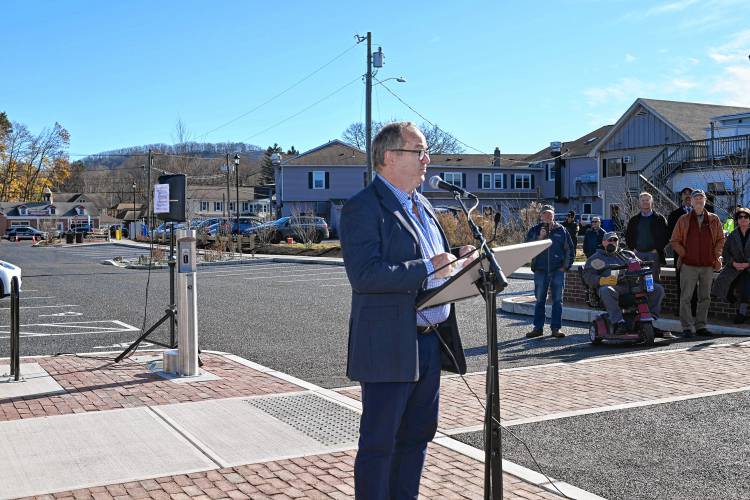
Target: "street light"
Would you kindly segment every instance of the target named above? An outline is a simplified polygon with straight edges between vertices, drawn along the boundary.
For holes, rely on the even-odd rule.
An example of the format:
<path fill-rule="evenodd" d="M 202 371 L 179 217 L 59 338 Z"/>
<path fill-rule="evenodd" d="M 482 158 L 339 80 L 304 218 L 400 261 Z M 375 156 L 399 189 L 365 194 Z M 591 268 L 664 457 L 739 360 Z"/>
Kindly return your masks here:
<path fill-rule="evenodd" d="M 133 231 L 129 230 L 129 237 L 131 237 L 130 234 L 135 232 L 136 210 L 135 205 L 136 207 L 136 183 L 134 180 L 132 184 L 133 198 L 133 223 L 132 230 Z"/>
<path fill-rule="evenodd" d="M 237 152 L 234 156 L 235 179 L 236 187 L 236 212 L 237 232 L 238 236 L 241 233 L 240 228 L 240 211 L 239 188 L 239 173 L 240 157 Z"/>

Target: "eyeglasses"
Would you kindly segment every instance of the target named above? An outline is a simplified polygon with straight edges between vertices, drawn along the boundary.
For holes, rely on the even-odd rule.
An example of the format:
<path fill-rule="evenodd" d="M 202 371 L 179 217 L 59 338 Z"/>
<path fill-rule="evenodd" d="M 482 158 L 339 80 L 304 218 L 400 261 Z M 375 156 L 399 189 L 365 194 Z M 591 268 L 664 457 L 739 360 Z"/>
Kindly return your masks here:
<path fill-rule="evenodd" d="M 737 216 L 737 219 L 746 218 L 750 218 L 750 215 L 745 214 L 741 214 Z"/>
<path fill-rule="evenodd" d="M 611 238 L 605 241 L 611 241 L 615 242 L 619 241 L 619 238 Z"/>
<path fill-rule="evenodd" d="M 424 157 L 429 158 L 430 155 L 429 150 L 425 149 L 418 149 L 420 150 L 412 149 L 389 149 L 389 151 L 402 152 L 406 152 L 417 153 L 419 161 L 422 161 L 426 158 Z"/>

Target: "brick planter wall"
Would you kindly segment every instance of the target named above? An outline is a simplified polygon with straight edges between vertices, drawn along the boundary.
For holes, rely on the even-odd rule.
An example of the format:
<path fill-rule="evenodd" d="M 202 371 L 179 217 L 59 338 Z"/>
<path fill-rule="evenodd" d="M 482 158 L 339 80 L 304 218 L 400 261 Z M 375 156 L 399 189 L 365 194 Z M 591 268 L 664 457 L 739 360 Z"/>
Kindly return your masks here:
<path fill-rule="evenodd" d="M 564 304 L 570 305 L 585 306 L 585 289 L 579 277 L 577 269 L 580 266 L 576 264 L 566 274 L 566 279 L 563 297 Z M 662 268 L 661 273 L 661 283 L 665 290 L 665 297 L 662 307 L 663 313 L 672 313 L 676 312 L 678 306 L 679 300 L 677 293 L 677 285 L 674 268 Z M 712 297 L 709 313 L 709 319 L 731 320 L 736 312 L 736 305 Z"/>

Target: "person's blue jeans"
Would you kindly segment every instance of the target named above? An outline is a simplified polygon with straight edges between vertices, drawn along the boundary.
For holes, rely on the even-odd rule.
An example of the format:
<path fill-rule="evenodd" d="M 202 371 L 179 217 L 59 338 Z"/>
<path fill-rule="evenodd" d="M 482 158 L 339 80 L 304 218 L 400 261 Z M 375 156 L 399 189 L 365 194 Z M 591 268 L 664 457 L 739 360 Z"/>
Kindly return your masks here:
<path fill-rule="evenodd" d="M 355 495 L 357 500 L 394 500 L 417 499 L 420 481 L 428 444 L 433 438 L 438 426 L 439 391 L 441 367 L 440 345 L 435 333 L 418 334 L 419 362 L 419 380 L 415 382 L 361 383 L 363 412 L 361 417 L 359 444 L 354 466 L 355 484 Z"/>
<path fill-rule="evenodd" d="M 552 304 L 552 308 L 551 321 L 550 325 L 553 330 L 561 328 L 562 314 L 562 298 L 565 281 L 565 272 L 560 270 L 556 270 L 551 272 L 543 271 L 534 271 L 534 281 L 535 297 L 536 301 L 533 324 L 535 330 L 542 330 L 545 322 L 545 310 L 548 292 L 551 288 Z"/>

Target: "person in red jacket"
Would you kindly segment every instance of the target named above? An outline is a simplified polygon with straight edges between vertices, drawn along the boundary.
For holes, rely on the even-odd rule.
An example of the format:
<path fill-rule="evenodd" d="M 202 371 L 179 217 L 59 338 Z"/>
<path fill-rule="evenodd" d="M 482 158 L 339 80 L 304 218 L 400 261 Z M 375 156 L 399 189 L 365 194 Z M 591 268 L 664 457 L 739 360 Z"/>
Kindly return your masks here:
<path fill-rule="evenodd" d="M 680 270 L 680 319 L 685 337 L 692 337 L 694 327 L 697 335 L 710 336 L 711 332 L 706 329 L 707 317 L 710 301 L 710 294 L 713 278 L 713 272 L 722 269 L 721 258 L 725 238 L 721 222 L 718 216 L 706 210 L 706 196 L 703 190 L 694 190 L 691 195 L 693 210 L 689 213 L 681 216 L 676 225 L 670 242 L 675 252 L 679 257 L 676 265 Z M 696 314 L 692 315 L 690 303 L 693 291 L 697 287 L 698 300 Z"/>

